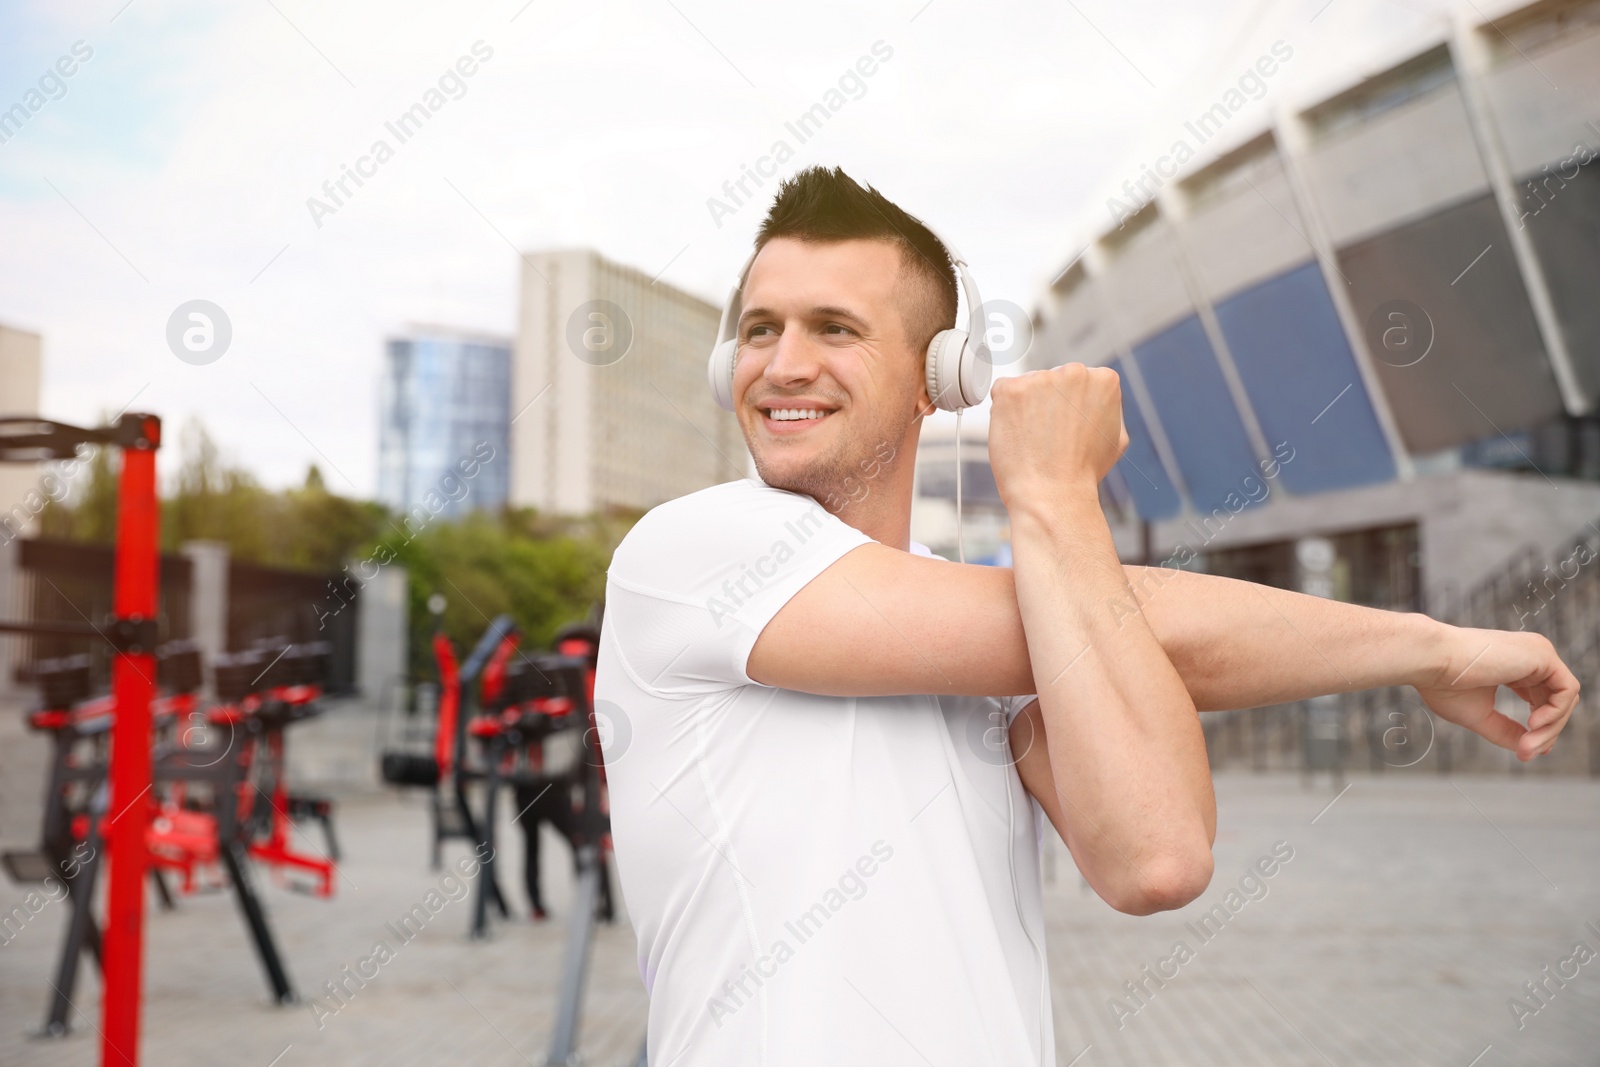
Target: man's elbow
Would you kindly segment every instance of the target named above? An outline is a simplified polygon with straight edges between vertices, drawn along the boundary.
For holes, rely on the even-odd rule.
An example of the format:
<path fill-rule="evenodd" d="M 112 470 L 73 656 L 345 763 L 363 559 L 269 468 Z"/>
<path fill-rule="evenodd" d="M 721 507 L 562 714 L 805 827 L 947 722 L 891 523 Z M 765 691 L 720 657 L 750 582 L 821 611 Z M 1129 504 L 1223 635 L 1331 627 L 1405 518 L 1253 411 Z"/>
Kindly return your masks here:
<path fill-rule="evenodd" d="M 1214 862 L 1211 851 L 1198 843 L 1188 850 L 1167 852 L 1142 865 L 1137 878 L 1130 879 L 1106 899 L 1115 910 L 1127 914 L 1141 916 L 1182 908 L 1200 896 L 1209 885 L 1214 871 Z"/>

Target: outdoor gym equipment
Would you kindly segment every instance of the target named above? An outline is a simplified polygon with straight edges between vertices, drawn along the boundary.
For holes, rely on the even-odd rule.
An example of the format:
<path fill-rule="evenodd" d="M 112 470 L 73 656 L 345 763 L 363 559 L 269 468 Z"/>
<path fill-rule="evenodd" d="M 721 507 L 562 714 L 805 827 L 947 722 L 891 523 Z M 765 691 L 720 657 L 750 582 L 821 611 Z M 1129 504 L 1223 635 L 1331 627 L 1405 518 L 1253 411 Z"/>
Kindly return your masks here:
<path fill-rule="evenodd" d="M 149 814 L 140 802 L 152 785 L 152 702 L 155 692 L 158 596 L 158 544 L 159 508 L 154 457 L 161 440 L 161 422 L 155 415 L 126 413 L 110 426 L 89 430 L 43 419 L 0 418 L 0 462 L 34 462 L 71 459 L 84 444 L 117 446 L 122 452 L 117 511 L 113 615 L 102 628 L 91 624 L 0 622 L 0 632 L 107 640 L 113 645 L 112 688 L 116 711 L 111 727 L 107 804 L 120 815 L 108 823 L 107 850 L 117 855 L 108 875 L 107 920 L 101 953 L 105 988 L 102 1013 L 102 1065 L 138 1062 L 142 977 L 144 885 L 148 863 L 144 843 Z"/>
<path fill-rule="evenodd" d="M 146 863 L 158 892 L 169 909 L 174 901 L 159 872 L 175 874 L 181 895 L 231 885 L 275 1001 L 289 1004 L 296 999 L 253 880 L 251 859 L 281 873 L 311 873 L 310 893 L 331 896 L 337 856 L 330 800 L 287 790 L 283 728 L 319 713 L 318 697 L 328 655 L 325 645 L 266 645 L 220 658 L 213 675 L 220 703 L 199 709 L 200 660 L 194 646 L 182 641 L 162 648 L 160 682 L 172 691 L 157 702 L 153 717 L 161 737 L 154 751 L 151 791 L 135 805 L 147 814 Z M 5 857 L 14 878 L 37 881 L 62 872 L 73 910 L 57 966 L 43 1034 L 65 1035 L 81 952 L 99 957 L 100 934 L 92 913 L 93 894 L 103 853 L 108 763 L 105 741 L 116 715 L 106 699 L 90 699 L 87 656 L 39 663 L 35 671 L 46 707 L 29 715 L 32 728 L 52 735 L 54 756 L 46 790 L 40 852 Z M 294 821 L 314 817 L 322 823 L 332 860 L 294 850 L 288 840 Z"/>
<path fill-rule="evenodd" d="M 472 710 L 473 683 L 507 635 L 515 629 L 510 616 L 500 616 L 489 625 L 464 664 L 458 664 L 453 643 L 438 629 L 433 636 L 433 648 L 440 678 L 437 720 L 430 753 L 388 750 L 381 757 L 380 772 L 385 781 L 398 786 L 430 789 L 431 839 L 431 867 L 436 870 L 441 866 L 444 841 L 457 838 L 479 844 L 485 839 L 469 799 L 470 784 L 483 778 L 481 770 L 466 764 L 460 757 L 467 747 L 467 726 Z M 503 918 L 510 916 L 507 904 L 491 874 L 487 881 L 489 891 Z"/>
<path fill-rule="evenodd" d="M 174 902 L 161 872 L 178 875 L 180 893 L 197 889 L 197 874 L 214 865 L 227 873 L 276 1000 L 295 999 L 253 882 L 251 858 L 282 871 L 310 872 L 317 879 L 313 892 L 331 894 L 333 863 L 290 848 L 287 836 L 296 818 L 319 818 L 337 859 L 330 800 L 288 792 L 285 782 L 283 729 L 320 711 L 317 702 L 328 659 L 326 646 L 269 646 L 216 666 L 223 703 L 201 711 L 197 694 L 202 672 L 198 650 L 188 642 L 172 642 L 158 650 L 158 519 L 154 456 L 160 442 L 160 420 L 153 415 L 127 414 L 110 426 L 90 430 L 35 418 L 0 418 L 0 462 L 36 462 L 72 458 L 85 445 L 110 445 L 121 449 L 112 616 L 100 623 L 0 621 L 0 634 L 46 636 L 112 645 L 111 695 L 92 698 L 88 656 L 71 656 L 34 665 L 45 706 L 29 716 L 30 726 L 54 739 L 39 852 L 7 853 L 4 864 L 19 881 L 64 881 L 72 908 L 44 1032 L 65 1034 L 80 954 L 99 961 L 103 976 L 101 1064 L 138 1064 L 142 990 L 144 883 L 148 875 L 166 907 Z M 198 719 L 229 730 L 226 742 L 188 744 Z M 96 923 L 92 909 L 99 873 L 110 860 L 104 927 Z"/>
<path fill-rule="evenodd" d="M 575 1062 L 578 1028 L 595 921 L 614 921 L 608 866 L 609 820 L 604 807 L 603 761 L 593 711 L 593 672 L 599 635 L 576 629 L 557 641 L 558 652 L 528 656 L 515 647 L 515 633 L 506 635 L 503 653 L 497 658 L 504 671 L 485 699 L 486 713 L 474 721 L 470 731 L 483 747 L 485 769 L 483 862 L 473 916 L 473 936 L 484 936 L 495 867 L 496 804 L 500 788 L 511 784 L 524 796 L 554 789 L 576 799 L 566 832 L 574 851 L 576 873 L 555 1023 L 546 1064 L 564 1066 Z M 562 732 L 577 732 L 575 756 L 567 767 L 553 772 L 545 769 L 542 757 L 543 741 Z"/>
<path fill-rule="evenodd" d="M 590 627 L 571 627 L 556 636 L 555 653 L 527 653 L 520 648 L 521 636 L 508 616 L 496 618 L 459 670 L 449 641 L 436 633 L 434 645 L 441 686 L 433 754 L 395 750 L 383 755 L 384 778 L 392 783 L 435 789 L 434 856 L 446 836 L 470 836 L 482 856 L 469 932 L 476 939 L 487 935 L 489 904 L 496 903 L 503 917 L 509 913 L 496 878 L 497 807 L 500 791 L 510 787 L 522 796 L 561 795 L 556 808 L 569 813 L 556 824 L 573 846 L 576 874 L 554 1029 L 545 1063 L 562 1067 L 574 1063 L 584 987 L 596 921 L 615 920 L 608 867 L 609 820 L 605 810 L 603 761 L 593 710 L 593 685 L 599 633 Z M 575 740 L 570 764 L 553 771 L 545 766 L 542 743 L 560 734 Z M 470 810 L 468 784 L 483 783 L 481 811 Z M 439 818 L 440 809 L 458 812 L 457 832 Z M 452 795 L 447 803 L 437 793 L 448 783 Z M 470 760 L 469 740 L 476 742 L 478 760 Z M 474 701 L 474 682 L 481 682 L 481 701 Z"/>

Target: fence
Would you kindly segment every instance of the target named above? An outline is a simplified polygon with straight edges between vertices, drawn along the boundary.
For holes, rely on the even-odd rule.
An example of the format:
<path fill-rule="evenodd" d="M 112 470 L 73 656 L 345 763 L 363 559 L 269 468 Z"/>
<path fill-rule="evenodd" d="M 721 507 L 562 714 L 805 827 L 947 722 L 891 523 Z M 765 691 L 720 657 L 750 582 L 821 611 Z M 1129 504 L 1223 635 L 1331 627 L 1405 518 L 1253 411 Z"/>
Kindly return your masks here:
<path fill-rule="evenodd" d="M 330 577 L 230 561 L 228 568 L 226 644 L 231 649 L 244 648 L 257 638 L 283 638 L 296 642 L 320 640 L 331 644 L 329 693 L 349 693 L 356 686 L 357 610 L 344 610 L 319 620 L 317 608 L 327 603 Z M 101 623 L 110 613 L 114 554 L 111 546 L 41 539 L 16 541 L 12 581 L 0 583 L 0 589 L 9 589 L 8 603 L 0 603 L 0 619 Z M 196 637 L 191 609 L 195 577 L 192 561 L 181 554 L 160 555 L 160 614 L 158 620 L 161 641 Z M 110 645 L 104 641 L 87 642 L 57 637 L 13 638 L 16 648 L 9 658 L 16 681 L 26 682 L 38 660 L 86 652 L 90 657 L 92 679 L 102 689 L 109 683 Z"/>
<path fill-rule="evenodd" d="M 66 622 L 99 626 L 111 613 L 111 592 L 115 553 L 110 545 L 81 544 L 68 541 L 28 540 L 17 542 L 17 580 L 12 585 L 12 603 L 4 607 L 5 618 L 37 622 Z M 66 637 L 27 637 L 13 639 L 22 647 L 12 659 L 19 681 L 31 677 L 33 665 L 43 659 L 88 653 L 91 677 L 101 689 L 110 683 L 112 650 L 109 641 L 80 641 Z M 180 556 L 161 556 L 159 627 L 162 640 L 190 636 L 189 593 L 194 571 L 188 560 Z"/>
<path fill-rule="evenodd" d="M 288 571 L 230 560 L 228 578 L 227 642 L 235 650 L 262 638 L 281 638 L 293 642 L 325 641 L 330 644 L 329 676 L 325 691 L 336 695 L 354 691 L 356 680 L 357 633 L 357 611 L 352 608 L 333 612 L 328 607 L 344 601 L 330 590 L 337 585 L 344 598 L 353 598 L 354 590 L 338 584 L 342 578 Z"/>
<path fill-rule="evenodd" d="M 1518 762 L 1513 754 L 1428 713 L 1410 687 L 1391 687 L 1335 697 L 1336 768 L 1386 773 L 1503 770 L 1512 774 L 1600 774 L 1600 520 L 1596 520 L 1551 553 L 1525 547 L 1509 557 L 1492 577 L 1463 593 L 1441 586 L 1419 603 L 1431 616 L 1463 626 L 1543 633 L 1586 687 L 1581 701 L 1555 750 L 1531 765 Z M 1261 770 L 1302 770 L 1310 767 L 1315 730 L 1313 701 L 1205 715 L 1204 724 L 1213 767 L 1239 766 Z"/>

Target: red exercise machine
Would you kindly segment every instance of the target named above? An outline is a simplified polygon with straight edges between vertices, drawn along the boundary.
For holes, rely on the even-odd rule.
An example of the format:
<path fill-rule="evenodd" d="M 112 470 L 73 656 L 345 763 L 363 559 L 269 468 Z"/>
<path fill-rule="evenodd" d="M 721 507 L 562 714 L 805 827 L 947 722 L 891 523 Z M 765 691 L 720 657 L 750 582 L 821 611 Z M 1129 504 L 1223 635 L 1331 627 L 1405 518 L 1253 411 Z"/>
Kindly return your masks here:
<path fill-rule="evenodd" d="M 172 642 L 158 649 L 158 518 L 154 455 L 160 441 L 160 420 L 151 415 L 124 415 L 112 426 L 89 430 L 40 419 L 0 418 L 0 461 L 36 462 L 73 457 L 86 444 L 121 448 L 112 617 L 99 624 L 0 622 L 0 633 L 107 641 L 114 649 L 110 697 L 91 698 L 88 656 L 71 656 L 34 665 L 45 706 L 29 716 L 30 727 L 53 737 L 55 754 L 46 795 L 40 852 L 6 854 L 5 865 L 20 881 L 59 879 L 73 903 L 45 1027 L 46 1034 L 65 1034 L 80 955 L 98 959 L 103 975 L 101 1065 L 138 1064 L 142 986 L 144 883 L 148 876 L 168 908 L 174 901 L 161 872 L 177 876 L 179 893 L 195 892 L 209 873 L 232 886 L 276 1002 L 291 1003 L 295 997 L 253 882 L 252 859 L 280 873 L 311 876 L 311 893 L 331 895 L 338 852 L 328 799 L 288 792 L 284 768 L 286 727 L 320 713 L 321 683 L 327 671 L 327 646 L 266 642 L 213 664 L 218 705 L 200 709 L 200 651 L 190 642 Z M 331 859 L 293 849 L 289 835 L 294 823 L 308 818 L 321 821 Z M 108 861 L 110 869 L 104 930 L 91 911 L 98 874 Z M 179 728 L 200 722 L 227 734 L 225 742 L 191 744 Z"/>
<path fill-rule="evenodd" d="M 155 695 L 158 592 L 159 506 L 154 455 L 161 442 L 161 421 L 154 415 L 129 413 L 107 428 L 85 429 L 45 419 L 0 418 L 0 462 L 35 462 L 73 458 L 83 445 L 102 444 L 122 449 L 118 495 L 113 616 L 103 625 L 0 623 L 0 632 L 102 638 L 113 645 L 112 690 L 116 711 L 111 731 L 108 810 L 114 813 L 108 823 L 107 847 L 116 857 L 110 868 L 103 952 L 104 988 L 101 1065 L 138 1064 L 148 810 L 142 802 L 152 785 L 152 701 Z"/>

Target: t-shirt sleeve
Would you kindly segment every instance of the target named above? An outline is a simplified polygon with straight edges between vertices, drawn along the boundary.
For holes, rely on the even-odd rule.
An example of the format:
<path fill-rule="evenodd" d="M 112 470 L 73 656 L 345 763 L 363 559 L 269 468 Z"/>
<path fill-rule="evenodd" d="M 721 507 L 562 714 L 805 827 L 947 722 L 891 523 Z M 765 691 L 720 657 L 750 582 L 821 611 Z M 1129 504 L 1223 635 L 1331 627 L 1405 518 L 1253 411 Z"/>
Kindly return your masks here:
<path fill-rule="evenodd" d="M 1030 703 L 1038 698 L 1035 694 L 1006 697 L 998 698 L 1005 713 L 1008 726 L 1013 722 L 1017 715 L 1021 713 Z"/>
<path fill-rule="evenodd" d="M 707 692 L 753 683 L 746 672 L 747 657 L 764 627 L 797 592 L 846 553 L 873 540 L 826 511 L 811 498 L 748 481 L 720 485 L 665 504 L 646 515 L 618 547 L 608 571 L 606 611 L 624 667 L 637 683 L 659 691 Z"/>

